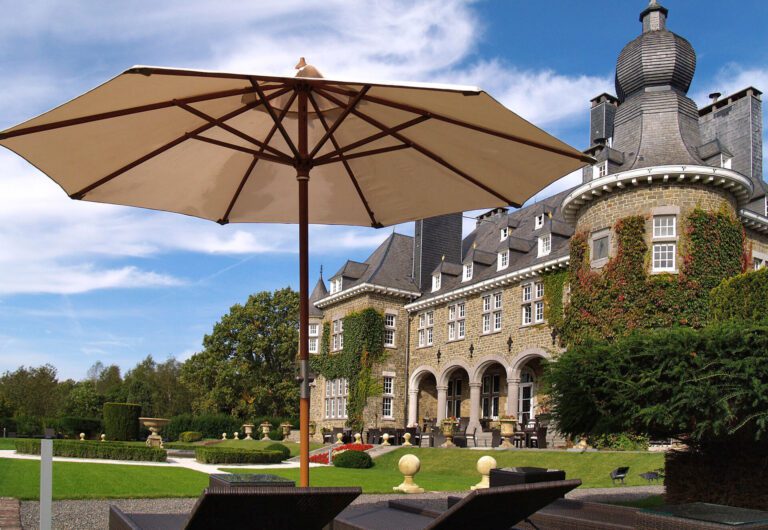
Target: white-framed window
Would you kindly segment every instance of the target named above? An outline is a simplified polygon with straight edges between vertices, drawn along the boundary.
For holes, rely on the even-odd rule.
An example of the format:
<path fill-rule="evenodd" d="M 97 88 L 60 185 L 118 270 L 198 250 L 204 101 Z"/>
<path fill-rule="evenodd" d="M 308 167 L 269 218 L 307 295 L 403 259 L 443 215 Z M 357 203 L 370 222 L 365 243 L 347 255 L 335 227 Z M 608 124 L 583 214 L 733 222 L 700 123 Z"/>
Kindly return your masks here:
<path fill-rule="evenodd" d="M 447 326 L 448 330 L 448 341 L 464 339 L 465 335 L 465 317 L 466 313 L 465 306 L 465 302 L 459 302 L 448 306 L 448 322 Z"/>
<path fill-rule="evenodd" d="M 538 238 L 538 257 L 544 256 L 549 254 L 551 250 L 551 234 L 545 234 Z"/>
<path fill-rule="evenodd" d="M 725 155 L 721 154 L 720 159 L 720 164 L 722 168 L 728 169 L 732 169 L 732 157 L 728 157 Z"/>
<path fill-rule="evenodd" d="M 540 215 L 535 216 L 534 229 L 537 230 L 543 227 L 544 223 L 544 214 L 540 214 Z"/>
<path fill-rule="evenodd" d="M 676 216 L 672 215 L 653 216 L 653 238 L 655 239 L 672 237 L 676 237 Z"/>
<path fill-rule="evenodd" d="M 427 311 L 419 315 L 418 328 L 418 347 L 432 346 L 433 342 L 434 311 Z"/>
<path fill-rule="evenodd" d="M 502 227 L 500 230 L 500 240 L 502 241 L 507 239 L 509 234 L 509 228 L 507 227 Z"/>
<path fill-rule="evenodd" d="M 544 322 L 544 284 L 540 281 L 524 284 L 522 287 L 522 304 L 521 308 L 522 318 L 522 325 L 529 325 L 535 323 L 540 323 Z"/>
<path fill-rule="evenodd" d="M 439 290 L 441 285 L 441 274 L 439 273 L 432 276 L 432 290 L 433 292 Z"/>
<path fill-rule="evenodd" d="M 459 418 L 461 415 L 462 389 L 462 379 L 458 378 L 450 379 L 448 383 L 446 405 L 446 417 L 454 417 Z"/>
<path fill-rule="evenodd" d="M 387 419 L 393 419 L 393 412 L 394 390 L 393 377 L 389 376 L 384 376 L 383 381 L 382 404 L 382 418 Z"/>
<path fill-rule="evenodd" d="M 396 318 L 396 315 L 391 313 L 386 313 L 385 316 L 384 344 L 384 346 L 389 347 L 395 347 Z"/>
<path fill-rule="evenodd" d="M 673 271 L 677 269 L 675 267 L 676 243 L 655 243 L 653 246 L 653 271 Z"/>
<path fill-rule="evenodd" d="M 473 273 L 473 262 L 468 262 L 470 263 L 465 264 L 463 270 L 463 274 L 462 281 L 467 281 L 472 279 Z"/>
<path fill-rule="evenodd" d="M 501 270 L 507 268 L 509 264 L 509 251 L 510 250 L 506 249 L 498 253 L 497 264 L 497 270 Z"/>
<path fill-rule="evenodd" d="M 608 174 L 608 162 L 607 160 L 597 164 L 593 166 L 593 179 L 601 178 Z"/>
<path fill-rule="evenodd" d="M 592 239 L 592 246 L 591 261 L 594 262 L 607 259 L 609 257 L 610 243 L 610 235 L 607 230 L 596 235 Z"/>
<path fill-rule="evenodd" d="M 497 292 L 483 296 L 482 301 L 483 315 L 482 313 L 481 321 L 482 333 L 487 333 L 500 331 L 502 326 L 502 292 Z"/>
<path fill-rule="evenodd" d="M 483 418 L 498 419 L 499 413 L 499 403 L 501 383 L 501 378 L 499 374 L 484 375 L 482 380 L 481 395 L 481 408 Z"/>
<path fill-rule="evenodd" d="M 339 278 L 332 279 L 330 282 L 330 294 L 333 294 L 341 291 L 342 289 L 342 277 L 337 277 Z"/>
<path fill-rule="evenodd" d="M 327 380 L 325 388 L 325 417 L 333 419 L 347 419 L 347 402 L 349 386 L 348 379 L 341 379 Z"/>
<path fill-rule="evenodd" d="M 320 326 L 316 322 L 308 325 L 308 334 L 309 338 L 308 341 L 309 353 L 319 353 L 319 330 Z"/>
<path fill-rule="evenodd" d="M 337 319 L 332 321 L 332 351 L 338 351 L 343 349 L 343 319 Z"/>

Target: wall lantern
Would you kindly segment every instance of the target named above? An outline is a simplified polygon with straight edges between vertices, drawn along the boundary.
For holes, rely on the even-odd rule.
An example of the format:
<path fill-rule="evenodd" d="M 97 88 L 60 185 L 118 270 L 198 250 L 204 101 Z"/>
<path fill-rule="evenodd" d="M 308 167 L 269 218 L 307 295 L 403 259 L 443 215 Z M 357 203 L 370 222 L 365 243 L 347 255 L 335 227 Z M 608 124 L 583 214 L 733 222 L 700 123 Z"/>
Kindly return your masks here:
<path fill-rule="evenodd" d="M 508 351 L 509 352 L 511 353 L 511 351 L 513 343 L 513 339 L 512 339 L 511 335 L 510 335 L 507 341 Z"/>
<path fill-rule="evenodd" d="M 469 352 L 470 358 L 471 360 L 473 358 L 474 348 L 473 344 L 470 344 L 469 348 Z"/>
<path fill-rule="evenodd" d="M 441 350 L 438 348 L 436 356 L 437 358 L 437 362 L 439 365 L 441 358 Z"/>

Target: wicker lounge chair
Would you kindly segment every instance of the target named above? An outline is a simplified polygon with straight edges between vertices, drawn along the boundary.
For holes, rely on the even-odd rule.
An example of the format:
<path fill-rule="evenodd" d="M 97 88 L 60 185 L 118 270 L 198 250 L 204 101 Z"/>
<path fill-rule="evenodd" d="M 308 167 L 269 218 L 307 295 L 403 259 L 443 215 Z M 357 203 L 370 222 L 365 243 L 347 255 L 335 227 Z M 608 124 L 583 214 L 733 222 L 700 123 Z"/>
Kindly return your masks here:
<path fill-rule="evenodd" d="M 447 502 L 442 506 L 435 506 L 435 502 L 421 501 L 395 500 L 372 505 L 359 505 L 348 508 L 335 519 L 332 528 L 336 530 L 404 530 L 474 528 L 507 530 L 581 484 L 581 480 L 567 480 L 475 490 L 463 498 L 449 497 Z"/>
<path fill-rule="evenodd" d="M 321 529 L 350 504 L 361 492 L 361 488 L 334 488 L 246 487 L 233 489 L 208 488 L 204 491 L 189 514 L 147 514 L 125 513 L 115 506 L 110 506 L 109 530 L 200 530 L 216 528 L 225 528 L 229 530 L 248 529 L 256 527 L 281 528 Z"/>
<path fill-rule="evenodd" d="M 610 476 L 615 486 L 616 480 L 621 480 L 620 481 L 623 486 L 625 479 L 629 472 L 630 467 L 619 467 L 610 472 Z"/>

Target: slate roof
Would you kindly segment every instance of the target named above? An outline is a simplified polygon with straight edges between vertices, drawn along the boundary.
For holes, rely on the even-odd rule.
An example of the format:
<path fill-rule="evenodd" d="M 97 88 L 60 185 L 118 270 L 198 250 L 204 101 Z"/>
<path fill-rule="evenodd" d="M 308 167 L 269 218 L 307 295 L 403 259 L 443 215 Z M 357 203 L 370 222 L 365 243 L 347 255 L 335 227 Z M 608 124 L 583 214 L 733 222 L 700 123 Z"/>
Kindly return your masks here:
<path fill-rule="evenodd" d="M 309 316 L 315 318 L 323 318 L 323 311 L 315 306 L 314 302 L 326 297 L 328 293 L 321 273 L 321 275 L 309 298 Z"/>

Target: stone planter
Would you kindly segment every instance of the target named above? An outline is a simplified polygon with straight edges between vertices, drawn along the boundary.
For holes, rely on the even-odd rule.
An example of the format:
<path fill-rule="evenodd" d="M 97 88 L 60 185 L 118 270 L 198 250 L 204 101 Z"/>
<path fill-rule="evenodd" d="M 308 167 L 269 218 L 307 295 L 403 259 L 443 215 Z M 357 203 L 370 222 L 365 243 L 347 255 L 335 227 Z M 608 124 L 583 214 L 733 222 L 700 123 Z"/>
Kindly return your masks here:
<path fill-rule="evenodd" d="M 146 444 L 151 447 L 163 447 L 163 443 L 162 438 L 159 434 L 162 428 L 170 422 L 170 419 L 160 418 L 154 418 L 140 417 L 139 420 L 143 426 L 149 429 L 151 433 L 146 440 Z"/>
<path fill-rule="evenodd" d="M 502 440 L 501 448 L 509 449 L 513 447 L 511 439 L 514 434 L 515 430 L 516 418 L 504 418 L 499 420 L 500 427 Z"/>
<path fill-rule="evenodd" d="M 292 425 L 291 424 L 286 422 L 281 424 L 280 427 L 282 431 L 283 440 L 286 440 L 289 436 L 291 432 Z"/>
<path fill-rule="evenodd" d="M 244 439 L 245 440 L 251 440 L 253 439 L 251 435 L 252 435 L 254 426 L 253 424 L 243 424 L 242 426 L 246 435 Z"/>
<path fill-rule="evenodd" d="M 263 422 L 260 426 L 263 436 L 261 439 L 263 441 L 267 441 L 271 440 L 269 437 L 269 433 L 272 427 L 272 424 L 268 422 Z"/>
<path fill-rule="evenodd" d="M 309 422 L 309 435 L 310 437 L 314 437 L 316 433 L 316 423 L 314 422 Z"/>
<path fill-rule="evenodd" d="M 446 441 L 440 446 L 445 448 L 456 447 L 452 440 L 455 434 L 456 430 L 458 426 L 458 421 L 449 419 L 444 419 L 441 423 L 441 428 L 442 432 L 446 439 Z"/>

